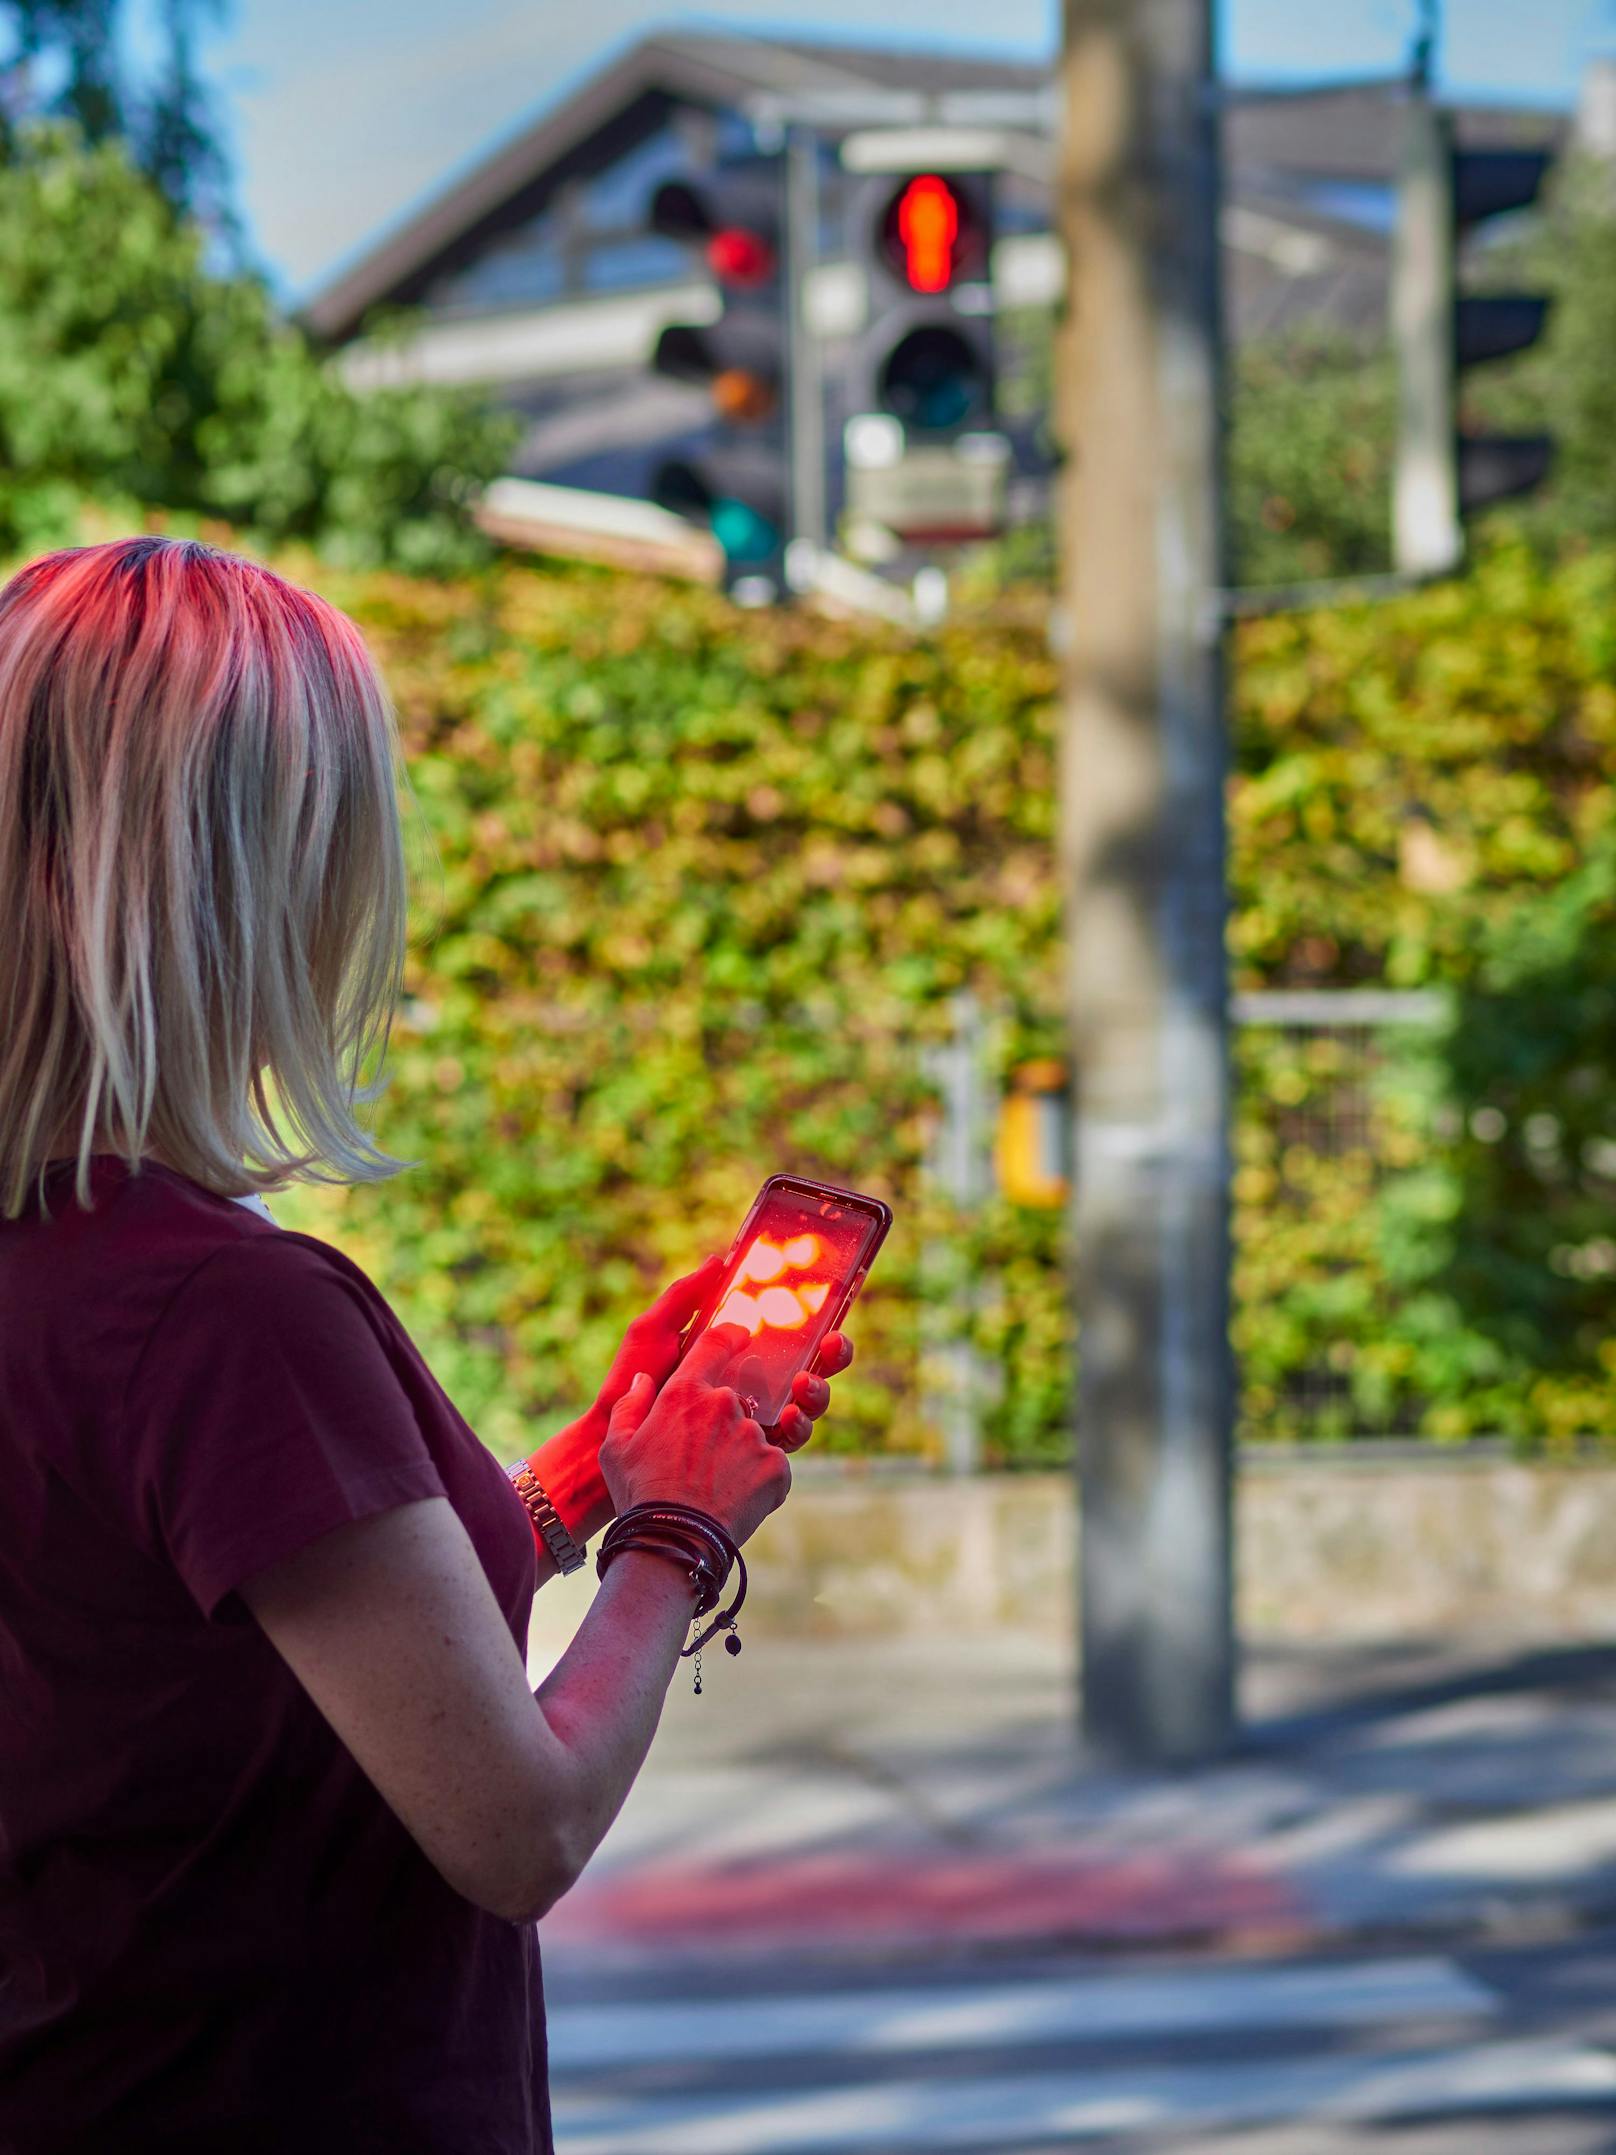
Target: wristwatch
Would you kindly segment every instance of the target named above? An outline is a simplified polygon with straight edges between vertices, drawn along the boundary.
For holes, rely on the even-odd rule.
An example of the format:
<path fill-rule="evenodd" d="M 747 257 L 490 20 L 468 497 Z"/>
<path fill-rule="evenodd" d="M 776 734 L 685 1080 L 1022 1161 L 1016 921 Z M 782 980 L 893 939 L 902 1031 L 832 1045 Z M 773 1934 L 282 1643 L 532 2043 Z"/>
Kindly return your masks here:
<path fill-rule="evenodd" d="M 561 1520 L 552 1502 L 534 1475 L 528 1462 L 522 1459 L 507 1468 L 507 1474 L 527 1510 L 533 1524 L 563 1575 L 573 1572 L 585 1564 L 587 1549 L 575 1542 Z"/>

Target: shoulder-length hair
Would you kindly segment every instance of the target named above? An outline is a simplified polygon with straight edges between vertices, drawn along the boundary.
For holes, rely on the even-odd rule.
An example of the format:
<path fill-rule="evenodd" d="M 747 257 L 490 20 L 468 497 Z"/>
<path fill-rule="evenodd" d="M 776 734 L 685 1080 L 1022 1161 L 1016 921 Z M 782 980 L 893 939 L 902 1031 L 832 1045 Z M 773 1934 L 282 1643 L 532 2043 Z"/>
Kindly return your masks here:
<path fill-rule="evenodd" d="M 146 1150 L 221 1195 L 261 1192 L 289 1181 L 378 1182 L 417 1164 L 380 1152 L 352 1119 L 387 1083 L 359 1088 L 359 1072 L 378 1035 L 384 1061 L 406 957 L 408 891 L 396 783 L 410 792 L 393 706 L 359 629 L 334 606 L 252 561 L 196 541 L 147 535 L 55 552 L 23 566 L 0 590 L 0 1218 L 18 1218 L 32 1177 L 43 1205 L 46 1162 L 74 1130 L 75 1196 L 88 1209 L 91 1152 L 120 1151 L 134 1172 Z M 265 1096 L 268 1071 L 294 1135 L 285 1139 Z"/>

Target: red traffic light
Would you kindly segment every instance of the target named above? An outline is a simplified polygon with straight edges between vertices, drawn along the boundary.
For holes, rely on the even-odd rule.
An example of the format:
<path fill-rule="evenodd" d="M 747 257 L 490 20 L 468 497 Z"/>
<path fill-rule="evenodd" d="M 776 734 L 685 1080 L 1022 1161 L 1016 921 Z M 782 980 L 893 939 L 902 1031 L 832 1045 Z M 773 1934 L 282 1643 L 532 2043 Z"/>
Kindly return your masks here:
<path fill-rule="evenodd" d="M 707 241 L 705 250 L 708 266 L 720 282 L 739 286 L 756 286 L 769 282 L 775 274 L 776 262 L 774 250 L 762 234 L 740 227 L 726 227 L 713 233 Z"/>
<path fill-rule="evenodd" d="M 960 194 L 943 176 L 925 173 L 911 178 L 893 197 L 884 220 L 883 240 L 889 260 L 913 291 L 938 294 L 950 288 L 961 264 L 962 240 L 968 230 L 968 212 Z"/>

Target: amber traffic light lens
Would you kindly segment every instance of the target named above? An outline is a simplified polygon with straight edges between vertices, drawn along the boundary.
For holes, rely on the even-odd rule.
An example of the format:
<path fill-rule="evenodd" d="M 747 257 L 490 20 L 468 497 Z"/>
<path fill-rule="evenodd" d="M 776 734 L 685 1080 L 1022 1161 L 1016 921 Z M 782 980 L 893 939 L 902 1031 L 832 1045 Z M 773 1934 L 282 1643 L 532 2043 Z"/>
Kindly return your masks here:
<path fill-rule="evenodd" d="M 775 387 L 767 378 L 744 368 L 728 368 L 713 377 L 711 389 L 713 403 L 718 413 L 727 420 L 747 422 L 761 421 L 771 415 L 776 403 Z"/>

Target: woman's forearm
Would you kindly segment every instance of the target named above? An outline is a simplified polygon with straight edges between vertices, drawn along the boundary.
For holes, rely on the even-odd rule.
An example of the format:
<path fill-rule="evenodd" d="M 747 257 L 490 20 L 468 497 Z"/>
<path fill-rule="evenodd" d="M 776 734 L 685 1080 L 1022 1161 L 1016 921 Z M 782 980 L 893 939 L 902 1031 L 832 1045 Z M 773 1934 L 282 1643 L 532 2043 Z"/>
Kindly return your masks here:
<path fill-rule="evenodd" d="M 632 1548 L 614 1558 L 570 1646 L 534 1695 L 546 1722 L 566 1751 L 576 1772 L 564 1799 L 573 1880 L 598 1848 L 648 1755 L 671 1677 L 678 1666 L 698 1597 L 687 1570 L 664 1555 Z"/>

